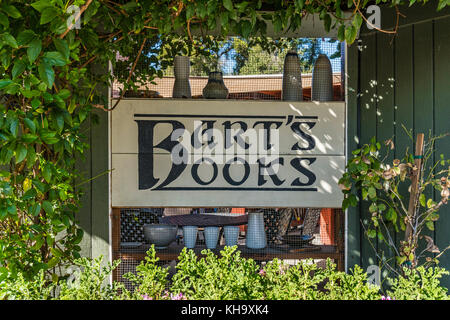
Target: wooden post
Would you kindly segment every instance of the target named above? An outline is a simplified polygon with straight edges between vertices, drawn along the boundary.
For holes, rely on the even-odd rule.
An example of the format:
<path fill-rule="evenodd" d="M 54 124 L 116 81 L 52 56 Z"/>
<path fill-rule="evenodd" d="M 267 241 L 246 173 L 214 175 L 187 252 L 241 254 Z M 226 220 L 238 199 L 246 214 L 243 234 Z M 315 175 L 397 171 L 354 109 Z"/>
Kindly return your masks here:
<path fill-rule="evenodd" d="M 417 136 L 414 160 L 415 158 L 415 166 L 417 169 L 413 171 L 411 179 L 412 180 L 410 194 L 408 212 L 406 228 L 405 235 L 405 241 L 409 242 L 410 238 L 412 235 L 413 230 L 412 226 L 415 222 L 416 218 L 416 214 L 419 195 L 418 193 L 419 181 L 421 175 L 423 162 L 424 133 L 419 133 Z"/>
<path fill-rule="evenodd" d="M 120 221 L 120 209 L 116 208 L 113 208 L 112 211 L 111 221 L 112 233 L 112 259 L 115 260 L 119 258 L 120 242 L 120 233 L 121 235 L 120 226 L 121 228 Z M 117 281 L 119 280 L 119 276 L 118 267 L 113 272 L 113 281 Z"/>
<path fill-rule="evenodd" d="M 344 226 L 345 222 L 344 211 L 341 209 L 331 209 L 333 217 L 334 215 L 335 226 L 333 226 L 335 229 L 335 243 L 337 247 L 338 258 L 336 261 L 337 269 L 340 271 L 345 271 L 345 237 L 344 232 L 345 234 Z"/>

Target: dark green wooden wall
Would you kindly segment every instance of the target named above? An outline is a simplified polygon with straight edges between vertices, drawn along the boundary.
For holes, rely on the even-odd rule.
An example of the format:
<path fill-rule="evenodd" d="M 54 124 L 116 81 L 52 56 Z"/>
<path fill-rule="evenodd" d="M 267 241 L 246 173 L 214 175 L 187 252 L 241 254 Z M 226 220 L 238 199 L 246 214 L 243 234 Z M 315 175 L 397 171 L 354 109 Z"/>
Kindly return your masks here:
<path fill-rule="evenodd" d="M 413 151 L 414 145 L 403 131 L 401 123 L 416 134 L 422 132 L 428 135 L 429 130 L 435 135 L 450 131 L 450 9 L 437 13 L 433 5 L 411 9 L 399 8 L 406 17 L 401 19 L 399 31 L 396 36 L 363 28 L 358 42 L 348 47 L 348 154 L 362 144 L 367 143 L 373 135 L 380 141 L 394 137 L 395 153 L 389 159 L 400 158 L 407 146 Z M 358 207 L 350 209 L 348 213 L 348 266 L 361 265 L 365 268 L 369 265 L 378 263 L 372 247 L 364 236 L 364 230 L 361 223 L 368 223 L 368 204 L 362 204 Z M 444 248 L 450 244 L 450 205 L 440 211 L 440 219 L 435 225 L 435 230 L 428 233 L 435 241 L 439 248 Z M 442 154 L 450 159 L 450 138 L 437 142 L 435 160 Z M 382 17 L 382 29 L 388 29 L 393 25 L 395 20 L 393 9 L 386 9 L 381 11 Z M 450 250 L 440 260 L 442 265 L 450 271 Z M 450 288 L 450 276 L 443 280 L 446 286 Z M 380 248 L 384 245 L 377 242 L 376 247 Z M 435 199 L 439 199 L 439 194 L 434 195 Z"/>
<path fill-rule="evenodd" d="M 83 175 L 82 184 L 77 188 L 83 192 L 81 207 L 77 215 L 80 227 L 84 230 L 84 236 L 80 246 L 82 249 L 81 255 L 87 257 L 96 258 L 101 255 L 104 257 L 104 262 L 110 261 L 109 236 L 109 192 L 108 171 L 109 153 L 108 120 L 108 113 L 102 110 L 96 109 L 85 123 L 84 133 L 86 137 L 86 141 L 91 147 L 86 151 L 84 159 L 80 158 L 77 162 L 76 170 Z M 105 97 L 108 97 L 108 90 L 105 90 Z"/>

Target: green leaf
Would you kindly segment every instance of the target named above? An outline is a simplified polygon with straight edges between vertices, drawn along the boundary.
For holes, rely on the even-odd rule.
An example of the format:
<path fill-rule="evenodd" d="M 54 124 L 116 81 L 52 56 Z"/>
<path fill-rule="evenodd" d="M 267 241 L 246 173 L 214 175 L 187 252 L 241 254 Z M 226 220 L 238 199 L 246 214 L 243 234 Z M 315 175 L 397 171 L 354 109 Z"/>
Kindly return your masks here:
<path fill-rule="evenodd" d="M 68 44 L 66 40 L 62 39 L 55 38 L 53 41 L 57 50 L 59 51 L 64 58 L 65 59 L 67 60 L 69 57 L 70 52 Z"/>
<path fill-rule="evenodd" d="M 10 17 L 17 19 L 22 17 L 21 13 L 19 11 L 15 6 L 11 5 L 3 5 L 2 8 Z"/>
<path fill-rule="evenodd" d="M 62 113 L 60 112 L 58 113 L 57 113 L 55 117 L 56 121 L 56 124 L 59 131 L 60 133 L 63 130 L 64 126 L 64 117 Z"/>
<path fill-rule="evenodd" d="M 434 223 L 433 221 L 429 221 L 425 223 L 427 224 L 426 225 L 429 230 L 434 231 L 435 227 L 434 229 Z"/>
<path fill-rule="evenodd" d="M 375 238 L 376 236 L 376 230 L 372 229 L 368 229 L 370 230 L 367 230 L 367 236 L 370 238 Z"/>
<path fill-rule="evenodd" d="M 22 140 L 26 143 L 31 143 L 38 139 L 38 136 L 34 134 L 26 133 L 28 134 L 25 134 L 21 136 Z"/>
<path fill-rule="evenodd" d="M 360 14 L 356 14 L 354 17 L 354 18 L 352 22 L 353 26 L 357 29 L 355 30 L 359 30 L 361 26 L 363 20 Z"/>
<path fill-rule="evenodd" d="M 39 181 L 40 180 L 34 179 L 33 180 L 33 184 L 41 193 L 45 193 L 46 191 L 46 185 Z"/>
<path fill-rule="evenodd" d="M 50 22 L 58 16 L 58 11 L 56 8 L 52 7 L 46 7 L 48 8 L 44 8 L 41 14 L 40 25 L 45 24 Z"/>
<path fill-rule="evenodd" d="M 12 71 L 12 78 L 14 79 L 18 76 L 23 73 L 26 67 L 25 63 L 21 60 L 16 60 L 16 62 L 14 64 Z"/>
<path fill-rule="evenodd" d="M 27 149 L 25 145 L 21 144 L 19 144 L 16 149 L 15 152 L 16 159 L 16 163 L 20 163 L 21 162 L 26 158 L 27 154 Z"/>
<path fill-rule="evenodd" d="M 54 51 L 50 52 L 46 52 L 43 56 L 43 57 L 48 64 L 52 66 L 62 66 L 66 65 L 66 61 L 60 52 Z"/>
<path fill-rule="evenodd" d="M 29 129 L 31 133 L 35 134 L 36 132 L 36 126 L 34 122 L 30 119 L 28 118 L 24 118 L 24 122 L 25 126 Z"/>
<path fill-rule="evenodd" d="M 4 79 L 0 80 L 0 89 L 2 89 L 8 86 L 13 83 L 13 81 L 8 79 Z"/>
<path fill-rule="evenodd" d="M 51 182 L 52 172 L 51 166 L 47 164 L 48 165 L 45 165 L 42 172 L 43 174 L 44 179 L 49 183 Z"/>
<path fill-rule="evenodd" d="M 361 194 L 363 199 L 366 200 L 368 196 L 368 192 L 367 189 L 363 188 L 362 188 L 361 192 L 363 193 Z"/>
<path fill-rule="evenodd" d="M 324 27 L 326 32 L 329 32 L 331 28 L 331 21 L 332 23 L 331 16 L 328 14 L 327 13 L 324 17 Z"/>
<path fill-rule="evenodd" d="M 50 0 L 42 0 L 35 2 L 31 4 L 32 7 L 38 11 L 41 12 L 46 8 L 51 7 L 52 5 Z"/>
<path fill-rule="evenodd" d="M 43 200 L 42 207 L 46 213 L 50 215 L 53 214 L 53 209 L 52 205 L 49 201 L 45 200 L 44 202 Z"/>
<path fill-rule="evenodd" d="M 63 89 L 56 95 L 59 97 L 64 100 L 70 97 L 71 93 L 68 89 Z"/>
<path fill-rule="evenodd" d="M 4 26 L 5 29 L 8 29 L 9 27 L 9 21 L 8 17 L 4 14 L 0 12 L 0 24 Z"/>
<path fill-rule="evenodd" d="M 0 206 L 0 220 L 2 220 L 6 218 L 7 216 L 7 209 L 4 207 Z"/>
<path fill-rule="evenodd" d="M 424 194 L 421 194 L 419 198 L 419 200 L 420 204 L 424 207 L 426 207 L 426 198 Z"/>
<path fill-rule="evenodd" d="M 357 199 L 356 195 L 352 194 L 351 193 L 348 199 L 349 199 L 349 204 L 352 206 L 356 206 L 358 201 L 358 197 Z"/>
<path fill-rule="evenodd" d="M 42 47 L 42 43 L 40 39 L 33 39 L 29 44 L 29 46 L 27 50 L 27 55 L 30 62 L 31 63 L 33 63 L 39 55 L 41 51 Z"/>
<path fill-rule="evenodd" d="M 248 38 L 252 30 L 252 26 L 250 22 L 251 21 L 245 20 L 240 23 L 240 27 L 241 33 L 244 38 Z"/>
<path fill-rule="evenodd" d="M 35 189 L 31 189 L 27 191 L 26 191 L 24 195 L 22 196 L 22 200 L 26 201 L 32 199 L 36 197 L 37 193 Z"/>
<path fill-rule="evenodd" d="M 10 127 L 9 127 L 11 134 L 15 137 L 17 137 L 19 127 L 19 123 L 18 119 L 13 119 L 10 124 Z"/>
<path fill-rule="evenodd" d="M 345 31 L 345 38 L 348 44 L 350 44 L 354 42 L 356 38 L 357 34 L 357 29 L 352 25 L 347 27 Z"/>
<path fill-rule="evenodd" d="M 31 247 L 35 250 L 39 250 L 41 248 L 45 241 L 42 237 L 39 237 L 35 242 L 35 244 Z"/>
<path fill-rule="evenodd" d="M 449 0 L 439 0 L 438 7 L 437 6 L 437 11 L 439 11 L 443 9 L 445 7 L 449 5 L 450 5 L 450 4 Z"/>
<path fill-rule="evenodd" d="M 345 41 L 345 26 L 343 23 L 338 29 L 338 40 L 342 42 Z M 356 150 L 351 153 L 356 154 L 357 154 L 361 151 L 360 150 L 359 148 L 356 153 L 354 153 Z"/>
<path fill-rule="evenodd" d="M 233 12 L 233 4 L 231 0 L 223 0 L 223 4 L 226 9 L 231 12 L 232 10 Z"/>
<path fill-rule="evenodd" d="M 399 265 L 401 265 L 406 261 L 407 257 L 405 256 L 397 256 L 396 258 L 398 266 Z"/>
<path fill-rule="evenodd" d="M 17 207 L 14 205 L 9 205 L 7 209 L 8 213 L 14 216 L 17 214 Z"/>
<path fill-rule="evenodd" d="M 297 0 L 295 1 L 296 7 L 300 10 L 302 10 L 304 6 L 305 2 L 305 0 Z"/>
<path fill-rule="evenodd" d="M 348 198 L 344 198 L 344 200 L 342 202 L 342 210 L 344 210 L 344 211 L 349 207 L 350 203 Z"/>
<path fill-rule="evenodd" d="M 31 30 L 23 30 L 17 37 L 17 42 L 19 46 L 24 46 L 28 44 L 38 36 Z"/>
<path fill-rule="evenodd" d="M 33 145 L 28 146 L 27 159 L 28 166 L 29 168 L 34 165 L 34 164 L 36 160 L 36 152 Z"/>
<path fill-rule="evenodd" d="M 10 47 L 14 48 L 18 48 L 18 45 L 15 38 L 11 35 L 9 33 L 5 33 L 1 35 L 3 39 Z"/>
<path fill-rule="evenodd" d="M 375 188 L 371 186 L 370 188 L 369 186 L 368 193 L 369 197 L 372 199 L 376 198 L 376 190 Z"/>
<path fill-rule="evenodd" d="M 33 216 L 38 216 L 41 210 L 41 207 L 39 203 L 35 203 L 32 207 L 32 211 L 31 212 Z"/>
<path fill-rule="evenodd" d="M 397 213 L 393 208 L 389 208 L 385 215 L 385 216 L 388 221 L 393 221 L 391 222 L 395 223 L 397 218 Z"/>
<path fill-rule="evenodd" d="M 53 86 L 55 74 L 52 68 L 49 64 L 44 61 L 40 63 L 38 67 L 38 71 L 42 81 L 50 88 Z"/>
<path fill-rule="evenodd" d="M 48 268 L 50 269 L 57 265 L 60 260 L 60 258 L 54 257 L 52 258 L 51 258 L 47 264 Z"/>

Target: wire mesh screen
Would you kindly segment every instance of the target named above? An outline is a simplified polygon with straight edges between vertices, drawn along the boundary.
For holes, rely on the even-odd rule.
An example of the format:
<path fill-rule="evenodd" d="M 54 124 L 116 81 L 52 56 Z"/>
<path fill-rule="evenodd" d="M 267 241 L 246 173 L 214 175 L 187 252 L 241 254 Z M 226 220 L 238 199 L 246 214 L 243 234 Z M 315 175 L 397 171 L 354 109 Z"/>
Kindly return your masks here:
<path fill-rule="evenodd" d="M 169 268 L 169 273 L 174 274 L 177 258 L 184 247 L 194 250 L 197 255 L 201 256 L 201 250 L 209 249 L 218 254 L 226 246 L 237 245 L 242 257 L 251 258 L 262 264 L 275 258 L 283 259 L 288 264 L 295 264 L 304 259 L 311 258 L 317 263 L 324 266 L 327 258 L 331 258 L 342 270 L 344 257 L 343 242 L 343 211 L 338 209 L 292 208 L 174 208 L 144 208 L 140 209 L 114 209 L 115 219 L 113 225 L 113 251 L 114 259 L 122 259 L 114 277 L 131 289 L 132 285 L 122 276 L 128 272 L 135 272 L 137 266 L 144 258 L 151 245 L 155 245 L 160 264 Z M 214 221 L 200 226 L 190 225 L 188 221 L 197 221 L 201 218 L 209 218 L 200 221 L 211 221 L 211 216 Z M 223 220 L 223 218 L 243 219 L 235 223 L 230 223 L 231 219 Z M 182 225 L 168 225 L 168 221 L 176 222 Z"/>
<path fill-rule="evenodd" d="M 244 40 L 237 37 L 233 37 L 220 41 L 202 41 L 202 50 L 195 50 L 188 56 L 171 57 L 163 64 L 159 62 L 161 58 L 161 42 L 145 49 L 136 66 L 137 69 L 152 68 L 159 76 L 154 79 L 140 80 L 135 83 L 135 90 L 126 90 L 117 80 L 126 78 L 131 68 L 133 57 L 117 55 L 114 73 L 116 79 L 113 86 L 112 94 L 113 98 L 118 98 L 122 95 L 131 98 L 207 98 L 214 97 L 218 98 L 256 100 L 281 100 L 283 85 L 283 72 L 287 67 L 285 63 L 287 54 L 293 50 L 298 55 L 299 72 L 302 100 L 311 100 L 313 96 L 313 75 L 316 63 L 321 56 L 328 58 L 327 66 L 321 65 L 317 67 L 318 75 L 324 70 L 330 78 L 331 86 L 331 96 L 326 100 L 343 101 L 343 85 L 342 72 L 344 58 L 341 52 L 341 44 L 337 40 L 325 38 L 278 39 L 266 44 L 259 39 Z M 135 52 L 129 56 L 136 56 Z"/>

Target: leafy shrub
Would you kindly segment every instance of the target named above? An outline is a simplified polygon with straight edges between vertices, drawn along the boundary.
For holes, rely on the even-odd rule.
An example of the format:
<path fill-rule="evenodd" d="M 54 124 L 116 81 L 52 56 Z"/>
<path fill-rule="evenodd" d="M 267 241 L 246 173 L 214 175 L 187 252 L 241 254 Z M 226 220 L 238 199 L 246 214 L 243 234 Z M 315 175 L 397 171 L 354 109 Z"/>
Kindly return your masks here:
<path fill-rule="evenodd" d="M 156 252 L 153 244 L 151 248 L 147 251 L 147 255 L 144 260 L 136 267 L 136 275 L 130 272 L 122 276 L 131 281 L 131 283 L 138 287 L 131 296 L 136 299 L 146 299 L 148 296 L 156 299 L 162 298 L 166 287 L 168 283 L 168 270 L 157 265 L 159 258 L 156 257 Z"/>
<path fill-rule="evenodd" d="M 2 280 L 0 280 L 0 300 L 47 300 L 51 298 L 55 288 L 55 284 L 52 282 L 45 279 L 43 269 L 34 278 L 30 280 L 25 278 L 24 275 L 20 273 L 16 276 L 9 275 Z"/>
<path fill-rule="evenodd" d="M 177 297 L 183 297 L 187 299 L 200 300 L 297 300 L 336 299 L 380 299 L 379 288 L 367 284 L 367 276 L 360 267 L 355 267 L 351 274 L 336 271 L 336 265 L 328 260 L 326 269 L 321 269 L 311 260 L 304 260 L 294 266 L 288 266 L 278 259 L 268 262 L 263 268 L 259 267 L 253 259 L 242 258 L 235 247 L 225 247 L 219 256 L 208 250 L 201 251 L 204 257 L 198 258 L 194 252 L 185 248 L 180 254 L 176 273 L 173 277 L 168 290 L 163 289 L 168 283 L 166 277 L 167 273 L 162 268 L 150 265 L 156 262 L 154 248 L 149 249 L 147 261 L 140 264 L 137 276 L 126 275 L 135 283 L 139 285 L 136 296 L 144 295 L 153 299 L 165 299 Z M 148 283 L 153 283 L 157 281 L 160 285 L 151 289 L 157 293 L 152 296 L 152 291 L 147 288 Z M 143 274 L 149 270 L 147 275 Z"/>
<path fill-rule="evenodd" d="M 420 266 L 419 268 L 413 269 L 404 268 L 404 276 L 401 276 L 395 279 L 391 279 L 392 283 L 391 291 L 389 291 L 389 296 L 393 297 L 398 300 L 447 300 L 450 298 L 447 294 L 447 288 L 440 286 L 440 279 L 443 275 L 447 275 L 450 273 L 443 268 L 437 267 L 433 268 L 431 267 L 427 268 Z"/>
<path fill-rule="evenodd" d="M 170 291 L 175 294 L 183 294 L 189 299 L 203 299 L 216 300 L 237 299 L 241 300 L 261 298 L 261 293 L 262 289 L 260 278 L 258 275 L 259 268 L 254 260 L 242 258 L 240 252 L 236 252 L 236 247 L 226 247 L 221 253 L 221 258 L 208 249 L 201 252 L 206 256 L 199 259 L 192 250 L 188 250 L 184 248 L 179 257 L 179 261 L 177 265 L 178 270 L 172 279 L 172 283 Z"/>
<path fill-rule="evenodd" d="M 83 268 L 77 271 L 73 274 L 73 278 L 69 277 L 68 281 L 60 281 L 60 287 L 59 294 L 57 298 L 61 300 L 111 300 L 126 298 L 128 293 L 125 289 L 122 283 L 115 282 L 111 285 L 107 283 L 109 277 L 114 269 L 121 263 L 118 259 L 112 263 L 107 263 L 106 266 L 102 266 L 103 257 L 101 256 L 95 259 L 81 258 L 74 261 L 76 266 Z"/>
<path fill-rule="evenodd" d="M 121 299 L 132 300 L 179 300 L 183 299 L 196 300 L 343 300 L 375 300 L 386 299 L 382 294 L 379 287 L 367 283 L 367 274 L 357 265 L 348 273 L 337 271 L 334 263 L 328 258 L 326 267 L 322 269 L 310 259 L 300 261 L 296 266 L 289 266 L 277 258 L 269 262 L 262 268 L 252 259 L 243 258 L 235 247 L 225 247 L 218 256 L 209 250 L 202 251 L 203 257 L 197 257 L 193 250 L 183 249 L 179 257 L 176 274 L 171 278 L 167 269 L 158 265 L 155 248 L 151 247 L 145 259 L 136 269 L 136 274 L 130 273 L 123 275 L 136 287 L 131 291 L 127 290 L 122 283 L 114 282 L 108 285 L 107 280 L 120 261 L 102 265 L 102 257 L 95 259 L 80 258 L 75 261 L 75 265 L 81 268 L 68 278 L 57 282 L 46 279 L 43 270 L 29 282 L 20 274 L 16 277 L 11 276 L 0 279 L 0 299 L 31 300 L 53 299 L 66 300 L 117 300 Z M 436 300 L 449 299 L 446 288 L 440 287 L 440 278 L 450 273 L 442 268 L 426 268 L 422 266 L 415 270 L 405 269 L 404 276 L 391 280 L 392 287 L 386 293 L 388 299 L 405 300 L 432 299 Z"/>
<path fill-rule="evenodd" d="M 322 297 L 323 298 L 329 300 L 379 300 L 380 298 L 379 287 L 367 283 L 367 275 L 362 268 L 356 265 L 350 272 L 350 274 L 336 270 L 336 265 L 334 264 L 328 258 L 326 270 L 325 268 L 324 273 L 327 282 L 325 286 L 326 291 Z"/>

